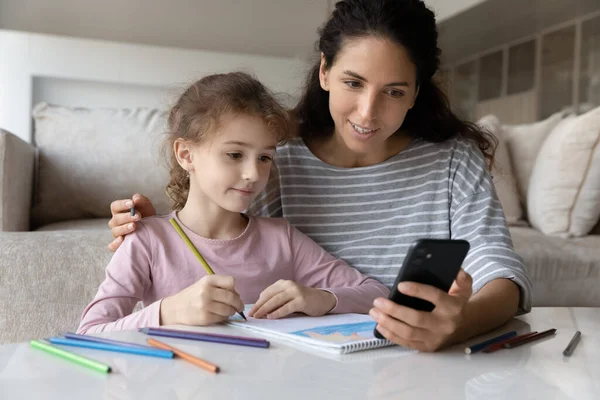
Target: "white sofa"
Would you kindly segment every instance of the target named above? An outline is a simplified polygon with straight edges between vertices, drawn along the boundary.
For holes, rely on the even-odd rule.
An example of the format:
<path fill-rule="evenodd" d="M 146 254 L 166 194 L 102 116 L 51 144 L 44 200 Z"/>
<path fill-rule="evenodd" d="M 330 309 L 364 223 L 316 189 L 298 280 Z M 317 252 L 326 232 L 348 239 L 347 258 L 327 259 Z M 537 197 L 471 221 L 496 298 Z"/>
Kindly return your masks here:
<path fill-rule="evenodd" d="M 164 112 L 150 109 L 108 110 L 73 109 L 42 104 L 35 108 L 35 146 L 24 142 L 8 132 L 0 131 L 0 251 L 0 343 L 21 341 L 75 329 L 83 309 L 96 292 L 111 254 L 106 247 L 111 238 L 107 225 L 110 216 L 109 205 L 111 200 L 129 197 L 136 192 L 148 195 L 160 211 L 167 211 L 168 205 L 164 191 L 167 178 L 166 168 L 157 162 L 165 118 Z M 511 222 L 517 225 L 510 227 L 517 252 L 523 257 L 534 282 L 534 306 L 600 306 L 600 228 L 593 234 L 572 238 L 546 235 L 525 223 L 526 212 Z M 503 204 L 512 198 L 521 204 L 514 192 L 499 190 Z M 495 179 L 502 181 L 506 176 L 506 169 L 496 169 Z"/>

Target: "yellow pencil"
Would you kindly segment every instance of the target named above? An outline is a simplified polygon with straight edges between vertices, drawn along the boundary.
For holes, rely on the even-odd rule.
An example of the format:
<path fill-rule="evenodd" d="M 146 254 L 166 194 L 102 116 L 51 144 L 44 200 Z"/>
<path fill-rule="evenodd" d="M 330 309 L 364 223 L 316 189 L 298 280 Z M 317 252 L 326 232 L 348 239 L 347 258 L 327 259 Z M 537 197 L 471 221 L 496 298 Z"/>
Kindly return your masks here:
<path fill-rule="evenodd" d="M 177 222 L 175 218 L 171 218 L 170 221 L 171 224 L 175 229 L 183 240 L 199 261 L 203 266 L 206 271 L 209 275 L 213 275 L 215 273 L 210 266 L 201 254 L 196 248 Z M 242 311 L 240 311 L 239 314 L 243 319 L 247 321 L 247 319 Z"/>

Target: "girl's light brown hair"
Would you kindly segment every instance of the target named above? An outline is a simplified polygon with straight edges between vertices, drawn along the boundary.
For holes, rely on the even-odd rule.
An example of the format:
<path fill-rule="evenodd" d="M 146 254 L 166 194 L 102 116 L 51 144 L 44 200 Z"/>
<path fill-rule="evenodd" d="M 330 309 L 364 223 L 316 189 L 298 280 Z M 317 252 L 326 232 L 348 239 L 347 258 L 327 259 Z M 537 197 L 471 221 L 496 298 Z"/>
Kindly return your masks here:
<path fill-rule="evenodd" d="M 170 111 L 168 118 L 168 128 L 167 137 L 164 144 L 164 151 L 168 154 L 170 173 L 170 180 L 165 190 L 171 201 L 172 209 L 181 211 L 187 200 L 190 182 L 188 173 L 178 163 L 174 151 L 174 142 L 178 139 L 182 139 L 191 143 L 199 143 L 212 133 L 216 132 L 227 116 L 236 115 L 245 115 L 258 116 L 264 120 L 269 129 L 281 144 L 288 139 L 290 134 L 289 119 L 286 111 L 278 102 L 270 91 L 261 83 L 247 73 L 239 72 L 209 75 L 199 80 L 187 88 Z"/>

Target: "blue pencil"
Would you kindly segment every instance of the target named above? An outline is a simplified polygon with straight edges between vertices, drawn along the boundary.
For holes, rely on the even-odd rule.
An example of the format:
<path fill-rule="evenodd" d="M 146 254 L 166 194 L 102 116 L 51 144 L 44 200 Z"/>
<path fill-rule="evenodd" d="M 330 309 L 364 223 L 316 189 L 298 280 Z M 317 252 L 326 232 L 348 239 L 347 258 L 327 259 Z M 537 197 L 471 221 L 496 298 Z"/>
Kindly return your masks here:
<path fill-rule="evenodd" d="M 145 345 L 114 340 L 102 338 L 94 336 L 78 334 L 70 332 L 68 332 L 63 335 L 67 339 L 81 340 L 100 343 L 109 344 L 125 347 L 141 348 L 154 350 L 155 348 Z"/>
<path fill-rule="evenodd" d="M 72 346 L 117 352 L 140 355 L 163 358 L 173 358 L 174 354 L 172 351 L 151 348 L 151 349 L 128 347 L 115 345 L 81 340 L 69 339 L 58 337 L 53 337 L 48 340 L 53 344 Z"/>
<path fill-rule="evenodd" d="M 478 352 L 484 349 L 488 346 L 513 337 L 517 335 L 517 331 L 511 331 L 501 335 L 482 342 L 469 347 L 465 347 L 465 353 L 470 354 Z"/>

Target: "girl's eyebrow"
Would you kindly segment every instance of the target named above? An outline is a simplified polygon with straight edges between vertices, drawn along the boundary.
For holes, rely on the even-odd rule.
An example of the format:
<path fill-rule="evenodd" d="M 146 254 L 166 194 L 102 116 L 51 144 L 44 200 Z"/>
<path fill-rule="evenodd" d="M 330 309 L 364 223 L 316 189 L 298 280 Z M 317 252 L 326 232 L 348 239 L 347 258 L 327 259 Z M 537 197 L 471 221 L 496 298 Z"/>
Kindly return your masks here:
<path fill-rule="evenodd" d="M 366 78 L 363 77 L 357 73 L 349 70 L 346 70 L 342 72 L 347 75 L 355 78 L 362 81 L 367 82 L 368 82 Z M 385 86 L 400 86 L 409 87 L 408 83 L 404 81 L 399 81 L 401 82 L 393 82 L 385 84 Z"/>
<path fill-rule="evenodd" d="M 232 145 L 236 145 L 246 147 L 254 147 L 250 144 L 245 142 L 237 141 L 228 141 L 223 143 L 223 144 L 227 145 L 231 144 Z M 276 145 L 271 145 L 273 146 L 268 146 L 264 148 L 270 150 L 274 150 L 276 149 Z"/>

